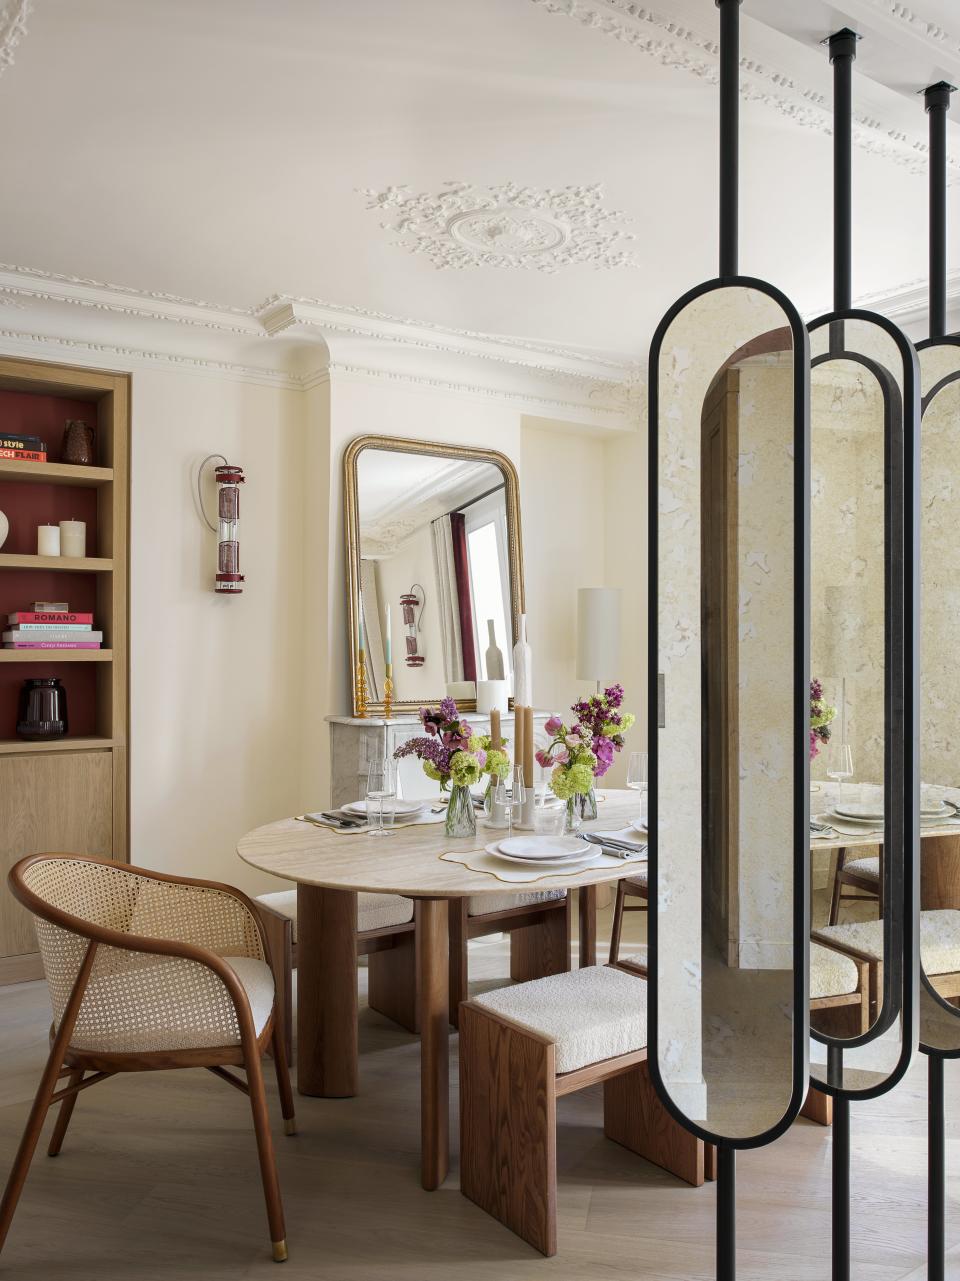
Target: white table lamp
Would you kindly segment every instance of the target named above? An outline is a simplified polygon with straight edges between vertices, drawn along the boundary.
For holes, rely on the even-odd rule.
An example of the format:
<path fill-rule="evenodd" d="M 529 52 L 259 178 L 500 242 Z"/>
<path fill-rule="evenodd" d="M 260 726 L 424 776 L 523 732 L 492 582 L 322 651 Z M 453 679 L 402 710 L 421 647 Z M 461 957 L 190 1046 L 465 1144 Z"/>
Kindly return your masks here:
<path fill-rule="evenodd" d="M 616 679 L 620 665 L 621 589 L 597 587 L 578 589 L 577 628 L 577 654 L 576 675 L 578 680 L 595 681 L 599 693 L 605 681 Z"/>

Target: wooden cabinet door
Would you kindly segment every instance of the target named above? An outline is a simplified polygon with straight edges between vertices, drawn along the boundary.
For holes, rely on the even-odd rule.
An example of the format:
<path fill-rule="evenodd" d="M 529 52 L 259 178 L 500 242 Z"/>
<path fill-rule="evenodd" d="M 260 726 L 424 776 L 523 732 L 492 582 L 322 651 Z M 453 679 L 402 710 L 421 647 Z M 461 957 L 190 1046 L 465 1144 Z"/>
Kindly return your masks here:
<path fill-rule="evenodd" d="M 63 752 L 0 756 L 0 879 L 0 982 L 3 982 L 3 959 L 37 953 L 37 943 L 31 917 L 11 895 L 5 881 L 9 870 L 23 856 L 43 852 L 73 853 L 113 857 L 112 757 L 110 751 Z M 21 971 L 15 977 L 27 977 Z"/>

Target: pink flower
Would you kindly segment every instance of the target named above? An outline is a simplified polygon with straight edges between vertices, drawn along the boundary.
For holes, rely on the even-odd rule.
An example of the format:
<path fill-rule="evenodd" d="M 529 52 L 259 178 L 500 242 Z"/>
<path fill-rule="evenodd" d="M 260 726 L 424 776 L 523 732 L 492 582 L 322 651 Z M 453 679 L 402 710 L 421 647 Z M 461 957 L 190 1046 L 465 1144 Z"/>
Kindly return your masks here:
<path fill-rule="evenodd" d="M 562 727 L 562 721 L 560 717 L 554 715 L 547 720 L 544 727 L 546 732 L 552 736 L 557 734 Z"/>
<path fill-rule="evenodd" d="M 553 755 L 552 760 L 553 764 L 567 764 L 570 758 L 570 752 L 563 746 L 560 750 Z"/>
<path fill-rule="evenodd" d="M 544 768 L 549 768 L 552 763 L 552 759 L 548 750 L 542 749 L 535 752 L 535 758 L 538 764 Z"/>

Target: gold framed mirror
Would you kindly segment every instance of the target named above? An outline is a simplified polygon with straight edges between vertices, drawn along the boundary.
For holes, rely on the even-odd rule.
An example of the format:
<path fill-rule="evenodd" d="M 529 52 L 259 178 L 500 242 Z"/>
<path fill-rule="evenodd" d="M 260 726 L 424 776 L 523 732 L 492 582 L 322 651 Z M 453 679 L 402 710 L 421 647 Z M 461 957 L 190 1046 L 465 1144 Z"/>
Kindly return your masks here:
<path fill-rule="evenodd" d="M 366 716 L 383 716 L 388 645 L 392 649 L 393 713 L 403 715 L 452 695 L 462 710 L 475 710 L 477 680 L 505 680 L 505 695 L 513 701 L 512 654 L 525 604 L 518 476 L 507 456 L 489 449 L 366 434 L 351 441 L 344 454 L 344 504 L 348 626 L 353 716 L 359 715 L 358 676 L 361 623 L 365 658 Z"/>

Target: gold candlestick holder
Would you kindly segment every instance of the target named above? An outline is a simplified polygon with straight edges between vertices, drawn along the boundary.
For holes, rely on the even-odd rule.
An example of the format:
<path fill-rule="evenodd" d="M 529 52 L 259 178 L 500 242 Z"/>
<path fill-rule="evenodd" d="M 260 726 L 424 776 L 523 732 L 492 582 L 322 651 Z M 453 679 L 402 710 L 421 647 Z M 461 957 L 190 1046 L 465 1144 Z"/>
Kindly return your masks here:
<path fill-rule="evenodd" d="M 360 718 L 366 718 L 367 710 L 367 679 L 366 674 L 365 651 L 361 648 L 358 652 L 358 658 L 356 671 L 354 700 L 355 704 L 355 717 Z"/>
<path fill-rule="evenodd" d="M 384 718 L 389 720 L 391 716 L 394 688 L 394 684 L 392 676 L 392 663 L 386 664 L 384 687 Z"/>

